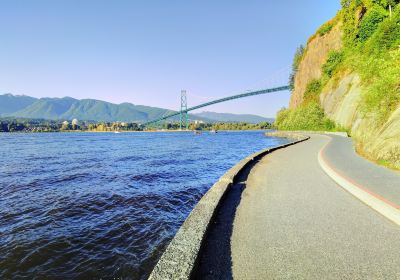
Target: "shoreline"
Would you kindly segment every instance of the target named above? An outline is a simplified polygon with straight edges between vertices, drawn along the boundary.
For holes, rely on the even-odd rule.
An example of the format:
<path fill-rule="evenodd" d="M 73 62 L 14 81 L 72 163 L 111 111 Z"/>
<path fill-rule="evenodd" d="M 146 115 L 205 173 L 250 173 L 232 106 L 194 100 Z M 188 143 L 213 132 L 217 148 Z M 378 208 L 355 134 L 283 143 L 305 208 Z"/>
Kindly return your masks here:
<path fill-rule="evenodd" d="M 117 131 L 83 131 L 75 130 L 77 131 L 70 130 L 68 131 L 39 131 L 35 132 L 31 131 L 27 132 L 22 131 L 4 132 L 0 132 L 0 134 L 26 134 L 57 133 L 114 133 Z M 156 130 L 152 131 L 150 130 L 146 130 L 144 131 L 118 131 L 118 133 L 116 134 L 123 133 L 192 133 L 196 131 L 197 130 Z M 269 129 L 261 130 L 255 129 L 257 130 L 217 130 L 219 131 L 215 134 L 218 134 L 218 132 L 243 132 L 247 131 L 262 132 L 274 131 L 273 129 Z M 200 130 L 199 132 L 209 133 L 212 131 L 210 130 Z"/>
<path fill-rule="evenodd" d="M 283 149 L 301 142 L 308 140 L 308 136 L 298 135 L 298 139 L 285 144 L 262 150 L 251 155 L 243 159 L 224 174 L 206 193 L 199 201 L 193 209 L 176 234 L 169 244 L 154 268 L 148 279 L 190 279 L 196 271 L 203 246 L 211 225 L 214 220 L 223 200 L 230 192 L 232 186 L 236 184 L 245 170 L 251 168 L 261 159 L 265 156 L 277 150 Z"/>

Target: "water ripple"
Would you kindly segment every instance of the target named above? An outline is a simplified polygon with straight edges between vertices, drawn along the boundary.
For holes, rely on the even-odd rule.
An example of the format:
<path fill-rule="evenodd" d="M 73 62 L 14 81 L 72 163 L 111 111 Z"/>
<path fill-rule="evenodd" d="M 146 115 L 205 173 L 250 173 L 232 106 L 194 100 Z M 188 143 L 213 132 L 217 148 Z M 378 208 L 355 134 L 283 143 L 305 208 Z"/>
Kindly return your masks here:
<path fill-rule="evenodd" d="M 18 134 L 0 134 L 0 193 L 0 279 L 20 278 L 34 279 L 145 279 L 173 236 L 199 199 L 221 175 L 242 158 L 262 148 L 280 144 L 284 140 L 264 137 L 261 132 L 242 132 L 238 133 L 224 133 L 196 136 L 190 133 L 114 133 Z"/>

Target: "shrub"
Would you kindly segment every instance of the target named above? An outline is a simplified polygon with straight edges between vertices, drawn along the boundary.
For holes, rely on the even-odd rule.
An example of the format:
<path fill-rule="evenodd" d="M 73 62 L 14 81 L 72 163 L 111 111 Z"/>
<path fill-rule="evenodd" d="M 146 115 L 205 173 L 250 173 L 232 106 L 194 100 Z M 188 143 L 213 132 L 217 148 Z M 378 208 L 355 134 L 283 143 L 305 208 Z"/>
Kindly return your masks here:
<path fill-rule="evenodd" d="M 357 41 L 358 31 L 358 27 L 360 16 L 362 16 L 364 9 L 360 0 L 357 1 L 353 0 L 345 0 L 341 2 L 343 8 L 340 13 L 342 20 L 343 24 L 342 28 L 344 36 L 343 37 L 344 45 L 350 47 L 355 45 Z"/>
<path fill-rule="evenodd" d="M 293 92 L 294 89 L 295 77 L 304 54 L 305 50 L 302 44 L 300 47 L 298 47 L 294 56 L 292 66 L 292 73 L 290 74 L 289 83 L 290 88 Z"/>
<path fill-rule="evenodd" d="M 322 69 L 324 74 L 331 78 L 338 65 L 342 62 L 343 58 L 343 52 L 339 51 L 331 51 L 328 55 L 328 57 L 327 62 L 323 65 Z"/>
<path fill-rule="evenodd" d="M 384 19 L 387 15 L 387 14 L 386 10 L 381 7 L 377 5 L 374 5 L 365 15 L 362 19 L 360 25 L 358 37 L 361 42 L 364 42 L 375 32 L 379 25 Z"/>
<path fill-rule="evenodd" d="M 276 118 L 274 122 L 274 127 L 277 128 L 283 127 L 283 124 L 286 120 L 290 112 L 290 110 L 286 108 L 282 108 L 281 110 L 277 112 L 277 114 Z"/>
<path fill-rule="evenodd" d="M 331 31 L 333 27 L 333 24 L 330 22 L 326 22 L 328 23 L 323 24 L 317 32 L 320 36 L 323 36 Z"/>
<path fill-rule="evenodd" d="M 383 57 L 378 59 L 373 55 L 361 63 L 359 67 L 363 82 L 368 85 L 364 93 L 362 101 L 362 109 L 364 113 L 375 113 L 379 122 L 384 122 L 393 111 L 399 106 L 400 102 L 400 49 L 393 51 Z"/>
<path fill-rule="evenodd" d="M 277 118 L 275 122 L 276 127 L 281 130 L 308 130 L 312 131 L 327 130 L 334 130 L 336 127 L 334 122 L 325 117 L 323 110 L 317 102 L 310 102 L 299 107 L 291 110 L 287 109 L 283 109 L 278 112 Z"/>
<path fill-rule="evenodd" d="M 388 18 L 381 23 L 374 34 L 366 44 L 366 52 L 369 54 L 374 53 L 378 54 L 382 52 L 386 52 L 388 49 L 392 49 L 397 48 L 400 44 L 400 11 L 398 10 L 394 13 L 392 18 Z"/>
<path fill-rule="evenodd" d="M 318 80 L 311 81 L 306 88 L 301 106 L 295 109 L 283 109 L 278 113 L 275 126 L 283 130 L 336 130 L 341 129 L 325 116 L 323 110 L 319 104 L 319 96 L 324 85 L 332 78 L 339 79 L 343 77 L 337 71 L 341 69 L 360 74 L 362 83 L 361 112 L 371 115 L 378 125 L 382 125 L 388 118 L 400 105 L 400 0 L 341 0 L 343 8 L 334 19 L 342 22 L 341 28 L 343 32 L 343 49 L 339 51 L 333 51 L 329 53 L 326 63 L 322 67 L 322 77 Z M 326 34 L 335 26 L 332 21 L 323 25 L 312 38 Z M 301 55 L 296 55 L 293 65 L 293 73 L 291 79 L 294 86 L 294 79 L 304 52 L 303 48 Z M 392 16 L 388 17 L 388 5 L 392 5 Z"/>
<path fill-rule="evenodd" d="M 314 101 L 318 100 L 318 98 L 322 90 L 322 84 L 320 79 L 317 79 L 310 81 L 307 85 L 306 89 L 304 93 L 304 101 L 309 101 L 314 100 Z"/>

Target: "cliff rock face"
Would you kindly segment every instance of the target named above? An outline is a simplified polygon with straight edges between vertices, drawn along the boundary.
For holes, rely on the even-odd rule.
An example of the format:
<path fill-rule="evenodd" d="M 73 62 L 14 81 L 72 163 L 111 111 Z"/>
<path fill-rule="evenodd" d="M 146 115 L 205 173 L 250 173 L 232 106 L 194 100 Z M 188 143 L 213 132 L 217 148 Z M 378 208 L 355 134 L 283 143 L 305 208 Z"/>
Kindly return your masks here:
<path fill-rule="evenodd" d="M 289 108 L 296 108 L 301 104 L 306 87 L 309 82 L 315 79 L 319 79 L 322 74 L 322 65 L 326 62 L 329 52 L 335 50 L 339 50 L 342 46 L 342 33 L 340 28 L 340 24 L 337 24 L 331 31 L 323 36 L 316 36 L 309 41 L 306 51 L 300 64 L 295 79 L 294 90 L 291 96 Z"/>
<path fill-rule="evenodd" d="M 359 75 L 355 73 L 343 73 L 339 82 L 332 80 L 328 82 L 320 96 L 320 102 L 327 116 L 334 121 L 344 127 L 350 130 L 351 135 L 354 139 L 357 151 L 368 158 L 376 160 L 389 162 L 394 166 L 400 168 L 400 108 L 394 111 L 386 122 L 377 126 L 376 119 L 373 115 L 362 114 L 360 107 L 361 96 L 364 90 Z"/>
<path fill-rule="evenodd" d="M 339 73 L 325 84 L 319 97 L 321 105 L 327 117 L 328 117 L 336 123 L 349 130 L 354 141 L 358 152 L 368 158 L 375 160 L 389 163 L 396 168 L 400 168 L 400 107 L 392 113 L 385 123 L 377 125 L 376 116 L 369 114 L 363 114 L 361 108 L 361 103 L 363 94 L 368 87 L 368 84 L 363 84 L 359 75 L 354 72 L 348 71 Z M 339 22 L 329 33 L 323 36 L 315 35 L 309 42 L 295 77 L 295 89 L 292 93 L 290 103 L 290 109 L 296 108 L 302 104 L 305 90 L 309 82 L 322 76 L 322 66 L 326 62 L 329 51 L 338 50 L 342 48 L 342 35 Z"/>

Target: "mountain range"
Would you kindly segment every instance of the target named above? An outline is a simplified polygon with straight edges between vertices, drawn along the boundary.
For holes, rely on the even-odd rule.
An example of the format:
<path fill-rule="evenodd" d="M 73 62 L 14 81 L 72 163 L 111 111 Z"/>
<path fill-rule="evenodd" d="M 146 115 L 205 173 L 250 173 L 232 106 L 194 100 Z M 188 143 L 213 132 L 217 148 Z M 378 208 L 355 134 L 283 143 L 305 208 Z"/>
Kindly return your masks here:
<path fill-rule="evenodd" d="M 128 103 L 115 104 L 99 100 L 91 99 L 75 99 L 70 97 L 56 98 L 38 98 L 22 95 L 4 94 L 0 96 L 0 117 L 16 117 L 36 119 L 65 120 L 71 120 L 75 118 L 79 120 L 102 121 L 111 122 L 115 121 L 136 122 L 141 123 L 167 115 L 176 111 L 161 108 L 139 105 Z M 207 122 L 239 122 L 258 123 L 267 121 L 272 123 L 273 119 L 263 117 L 255 115 L 249 115 L 206 112 L 194 114 L 189 114 L 189 118 L 193 120 L 199 120 Z M 171 120 L 179 120 L 179 115 Z"/>

